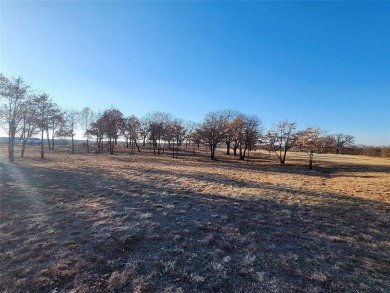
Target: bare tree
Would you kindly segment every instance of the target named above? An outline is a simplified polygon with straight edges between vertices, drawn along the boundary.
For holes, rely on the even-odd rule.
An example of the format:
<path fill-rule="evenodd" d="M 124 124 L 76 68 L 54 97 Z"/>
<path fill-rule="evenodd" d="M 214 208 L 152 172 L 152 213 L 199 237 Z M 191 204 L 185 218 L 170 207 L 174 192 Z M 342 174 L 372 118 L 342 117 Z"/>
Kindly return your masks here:
<path fill-rule="evenodd" d="M 141 124 L 139 119 L 134 115 L 131 115 L 128 122 L 130 127 L 130 140 L 135 147 L 137 147 L 138 152 L 140 152 L 140 149 L 138 144 L 137 141 L 139 137 L 140 127 Z"/>
<path fill-rule="evenodd" d="M 166 128 L 166 127 L 171 119 L 171 118 L 170 114 L 162 112 L 154 112 L 149 114 L 149 137 L 151 141 L 152 141 L 154 154 L 156 154 L 156 150 L 159 155 L 161 154 L 162 144 Z"/>
<path fill-rule="evenodd" d="M 335 153 L 338 154 L 343 150 L 347 148 L 352 146 L 354 143 L 354 137 L 350 135 L 340 133 L 332 135 L 333 139 L 333 145 Z"/>
<path fill-rule="evenodd" d="M 89 138 L 91 137 L 89 132 L 88 131 L 93 121 L 94 115 L 93 111 L 88 107 L 85 107 L 81 110 L 80 115 L 80 125 L 82 129 L 84 132 L 84 136 L 86 136 L 87 140 L 87 153 L 89 153 L 90 152 L 89 147 Z"/>
<path fill-rule="evenodd" d="M 233 148 L 233 155 L 237 157 L 237 150 L 239 149 L 241 141 L 242 141 L 242 134 L 244 130 L 244 121 L 242 115 L 238 115 L 229 123 L 229 127 L 228 130 L 230 133 L 230 141 L 229 145 L 232 150 Z"/>
<path fill-rule="evenodd" d="M 91 124 L 88 130 L 87 129 L 87 134 L 92 136 L 96 136 L 96 142 L 97 148 L 96 152 L 99 153 L 101 153 L 102 149 L 102 143 L 103 141 L 105 128 L 103 118 L 102 120 L 102 116 L 99 112 L 98 114 L 94 115 L 96 120 L 93 122 Z"/>
<path fill-rule="evenodd" d="M 270 139 L 274 142 L 276 148 L 273 148 L 273 150 L 280 161 L 281 164 L 285 164 L 286 156 L 287 153 L 290 149 L 296 142 L 296 123 L 285 120 L 286 121 L 281 121 L 274 125 L 272 129 L 269 132 Z"/>
<path fill-rule="evenodd" d="M 313 169 L 313 161 L 314 153 L 318 151 L 321 147 L 323 138 L 324 137 L 323 132 L 320 128 L 309 127 L 304 130 L 299 132 L 297 135 L 297 144 L 299 144 L 301 149 L 305 151 L 309 156 L 309 169 Z"/>
<path fill-rule="evenodd" d="M 129 122 L 130 122 L 130 117 L 125 117 L 123 123 L 123 127 L 120 131 L 121 135 L 126 139 L 126 148 L 129 148 L 129 146 L 131 143 L 130 136 L 131 138 L 131 126 Z"/>
<path fill-rule="evenodd" d="M 185 138 L 185 145 L 187 148 L 190 144 L 191 146 L 191 141 L 193 140 L 195 131 L 196 131 L 197 127 L 197 123 L 196 123 L 192 121 L 186 121 L 185 123 L 184 121 L 185 132 L 186 134 L 184 140 Z"/>
<path fill-rule="evenodd" d="M 140 134 L 142 138 L 143 143 L 143 147 L 147 146 L 146 145 L 146 140 L 148 137 L 150 133 L 150 113 L 148 113 L 148 114 L 141 118 L 140 123 Z"/>
<path fill-rule="evenodd" d="M 276 139 L 274 134 L 270 131 L 269 131 L 262 137 L 261 141 L 262 140 L 263 145 L 269 153 L 269 157 L 271 155 L 271 151 L 272 153 L 275 149 Z"/>
<path fill-rule="evenodd" d="M 23 158 L 24 156 L 26 143 L 28 138 L 30 138 L 33 134 L 37 133 L 38 126 L 36 118 L 37 116 L 37 109 L 35 104 L 33 100 L 33 96 L 28 96 L 28 97 L 23 103 L 21 106 L 20 112 L 21 116 L 21 131 L 20 135 L 22 144 L 21 157 Z"/>
<path fill-rule="evenodd" d="M 255 116 L 243 116 L 242 119 L 243 123 L 242 124 L 242 132 L 238 134 L 239 140 L 240 159 L 244 161 L 247 151 L 251 151 L 256 145 L 261 133 L 261 123 L 259 119 Z"/>
<path fill-rule="evenodd" d="M 124 119 L 123 128 L 121 131 L 122 137 L 123 135 L 126 139 L 126 145 L 128 149 L 129 147 L 129 141 L 132 152 L 134 151 L 134 147 L 137 147 L 138 152 L 140 152 L 140 150 L 137 141 L 139 136 L 140 126 L 140 122 L 138 118 L 134 115 L 131 115 L 131 116 Z"/>
<path fill-rule="evenodd" d="M 166 121 L 165 121 L 162 138 L 163 141 L 168 143 L 168 148 L 171 148 L 171 144 L 174 140 L 174 130 L 173 121 L 169 119 Z"/>
<path fill-rule="evenodd" d="M 178 158 L 179 146 L 181 146 L 181 145 L 184 140 L 186 136 L 186 129 L 183 121 L 179 119 L 175 119 L 171 124 L 172 138 L 173 136 L 172 143 L 172 153 L 174 158 Z M 175 149 L 175 141 L 176 143 L 176 152 Z"/>
<path fill-rule="evenodd" d="M 110 154 L 114 154 L 114 149 L 115 143 L 120 134 L 120 130 L 123 128 L 123 124 L 124 120 L 122 112 L 115 108 L 110 108 L 112 109 L 105 110 L 102 115 L 98 120 L 100 120 L 97 124 L 98 126 L 103 128 L 103 132 L 109 141 L 109 150 Z"/>
<path fill-rule="evenodd" d="M 48 110 L 52 102 L 51 98 L 45 93 L 41 94 L 34 97 L 34 103 L 36 104 L 37 110 L 37 120 L 39 127 L 41 135 L 41 159 L 44 159 L 44 140 L 43 138 L 45 130 L 47 127 L 47 118 Z"/>
<path fill-rule="evenodd" d="M 67 127 L 68 132 L 70 137 L 71 137 L 71 153 L 73 154 L 75 153 L 74 144 L 74 136 L 76 135 L 75 131 L 80 120 L 80 113 L 78 110 L 74 109 L 70 109 L 65 112 L 65 119 Z"/>
<path fill-rule="evenodd" d="M 323 153 L 332 153 L 334 148 L 334 140 L 333 135 L 327 135 L 323 137 L 321 143 L 321 148 L 320 148 Z"/>
<path fill-rule="evenodd" d="M 202 145 L 202 141 L 200 129 L 200 125 L 197 125 L 195 129 L 189 134 L 189 138 L 188 139 L 193 142 L 194 148 L 193 152 L 195 152 L 195 148 L 196 146 L 199 150 L 201 143 Z"/>
<path fill-rule="evenodd" d="M 210 150 L 210 156 L 211 160 L 216 160 L 215 152 L 216 154 L 216 149 L 221 143 L 225 142 L 226 136 L 226 130 L 228 126 L 228 121 L 225 115 L 221 112 L 209 112 L 205 117 L 203 121 L 200 125 L 197 132 L 201 140 L 207 145 Z"/>
<path fill-rule="evenodd" d="M 57 136 L 57 132 L 64 121 L 65 117 L 64 118 L 64 113 L 59 107 L 56 103 L 52 103 L 47 106 L 49 106 L 47 110 L 47 128 L 46 128 L 48 143 L 49 149 L 54 149 L 55 145 L 55 137 Z M 50 143 L 49 132 L 51 132 L 51 146 Z"/>
<path fill-rule="evenodd" d="M 73 154 L 75 153 L 74 142 L 74 136 L 76 135 L 75 131 L 77 127 L 80 120 L 80 112 L 75 109 L 69 109 L 71 110 L 66 110 L 64 113 L 64 118 L 60 124 L 60 128 L 57 133 L 58 135 L 59 136 L 64 138 L 69 137 L 71 138 L 71 153 Z"/>
<path fill-rule="evenodd" d="M 15 138 L 20 126 L 21 121 L 22 119 L 21 110 L 23 103 L 26 98 L 29 87 L 22 78 L 14 78 L 8 79 L 2 74 L 0 74 L 0 119 L 1 123 L 0 124 L 4 130 L 8 132 L 8 159 L 10 163 L 14 163 L 14 154 Z"/>
<path fill-rule="evenodd" d="M 234 147 L 232 148 L 231 145 L 236 136 L 235 135 L 235 131 L 234 126 L 235 128 L 236 124 L 232 123 L 236 118 L 242 115 L 242 114 L 237 111 L 233 110 L 226 110 L 222 112 L 226 119 L 228 124 L 225 133 L 226 154 L 226 155 L 230 155 L 230 149 L 234 149 Z"/>
<path fill-rule="evenodd" d="M 234 156 L 238 155 L 237 154 L 237 150 L 239 150 L 239 158 L 244 161 L 246 154 L 246 152 L 252 150 L 256 145 L 261 133 L 261 123 L 259 119 L 255 116 L 249 116 L 242 114 L 238 114 L 229 124 L 228 131 L 231 132 L 230 137 L 231 138 L 230 145 L 234 152 Z"/>

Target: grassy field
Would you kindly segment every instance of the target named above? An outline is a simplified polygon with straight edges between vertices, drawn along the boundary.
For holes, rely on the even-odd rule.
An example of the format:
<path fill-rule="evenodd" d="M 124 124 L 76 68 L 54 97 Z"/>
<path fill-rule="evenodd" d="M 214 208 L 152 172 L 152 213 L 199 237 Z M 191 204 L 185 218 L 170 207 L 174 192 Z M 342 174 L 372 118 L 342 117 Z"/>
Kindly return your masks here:
<path fill-rule="evenodd" d="M 174 159 L 168 155 L 154 156 L 148 153 L 132 154 L 122 150 L 111 156 L 106 154 L 87 154 L 79 148 L 73 156 L 64 148 L 46 152 L 46 160 L 39 160 L 39 147 L 29 146 L 24 159 L 17 159 L 14 165 L 7 163 L 6 145 L 0 147 L 0 292 L 390 292 L 390 160 L 361 157 L 322 155 L 315 158 L 315 170 L 309 171 L 304 154 L 291 154 L 285 166 L 278 165 L 274 158 L 264 154 L 253 156 L 248 164 L 221 155 L 219 161 L 213 162 L 198 154 Z"/>

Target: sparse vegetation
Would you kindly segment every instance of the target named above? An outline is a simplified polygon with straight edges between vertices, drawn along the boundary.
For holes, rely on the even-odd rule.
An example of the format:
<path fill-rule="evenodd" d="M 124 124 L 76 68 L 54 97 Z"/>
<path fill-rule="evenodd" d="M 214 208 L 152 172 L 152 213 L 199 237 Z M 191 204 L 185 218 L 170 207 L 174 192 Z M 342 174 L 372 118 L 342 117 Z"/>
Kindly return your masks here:
<path fill-rule="evenodd" d="M 7 145 L 0 145 L 0 187 L 0 291 L 7 292 L 315 292 L 390 292 L 390 256 L 390 169 L 388 160 L 363 157 L 328 155 L 317 155 L 314 170 L 307 170 L 307 154 L 289 153 L 285 166 L 262 153 L 257 153 L 249 164 L 225 155 L 226 150 L 218 150 L 219 162 L 209 161 L 202 149 L 194 153 L 181 151 L 180 162 L 169 155 L 153 156 L 147 148 L 133 154 L 127 148 L 118 146 L 114 155 L 87 153 L 87 146 L 76 146 L 75 154 L 71 154 L 67 146 L 46 152 L 44 160 L 39 159 L 40 146 L 26 146 L 25 158 L 15 158 L 15 164 L 7 163 Z"/>

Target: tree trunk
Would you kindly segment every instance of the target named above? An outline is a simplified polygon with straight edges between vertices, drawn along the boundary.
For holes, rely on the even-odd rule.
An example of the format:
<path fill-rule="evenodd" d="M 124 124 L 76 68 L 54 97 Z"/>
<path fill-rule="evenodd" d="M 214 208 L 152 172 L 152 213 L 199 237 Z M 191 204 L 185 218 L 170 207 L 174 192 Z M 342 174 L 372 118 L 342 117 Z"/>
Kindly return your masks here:
<path fill-rule="evenodd" d="M 41 159 L 44 159 L 44 137 L 43 139 L 44 133 L 43 135 L 44 131 L 43 126 L 41 129 Z"/>
<path fill-rule="evenodd" d="M 25 139 L 23 143 L 22 143 L 21 158 L 24 158 L 25 149 L 26 141 Z"/>
<path fill-rule="evenodd" d="M 230 142 L 226 142 L 226 148 L 227 146 L 226 155 L 230 155 Z"/>
<path fill-rule="evenodd" d="M 10 124 L 9 135 L 9 143 L 8 147 L 9 155 L 9 161 L 10 163 L 14 163 L 15 158 L 14 157 L 14 153 L 15 139 L 16 131 L 15 120 L 13 119 Z"/>
<path fill-rule="evenodd" d="M 14 163 L 14 150 L 15 134 L 13 133 L 11 133 L 9 137 L 9 143 L 8 147 L 9 155 L 8 160 L 9 158 L 9 163 Z"/>
<path fill-rule="evenodd" d="M 284 152 L 281 162 L 281 164 L 285 164 L 286 156 L 287 152 L 285 148 Z"/>
<path fill-rule="evenodd" d="M 21 158 L 25 157 L 24 156 L 25 149 L 26 137 L 26 132 L 25 121 L 23 125 L 22 136 L 23 141 L 22 143 Z"/>
<path fill-rule="evenodd" d="M 211 160 L 216 160 L 215 155 L 216 146 L 212 145 L 210 147 L 210 156 Z"/>
<path fill-rule="evenodd" d="M 134 140 L 135 145 L 137 148 L 138 152 L 141 152 L 138 144 L 136 140 Z"/>
<path fill-rule="evenodd" d="M 71 146 L 72 154 L 76 153 L 74 151 L 74 137 L 72 134 L 71 139 Z"/>
<path fill-rule="evenodd" d="M 245 159 L 246 152 L 247 148 L 245 146 L 244 151 L 243 153 L 241 150 L 240 148 L 240 159 L 243 160 Z"/>
<path fill-rule="evenodd" d="M 89 147 L 89 140 L 87 136 L 87 153 L 89 153 L 90 152 Z"/>
<path fill-rule="evenodd" d="M 239 150 L 239 159 L 242 160 L 244 159 L 242 151 L 242 147 L 240 145 Z"/>
<path fill-rule="evenodd" d="M 101 138 L 99 138 L 97 142 L 97 148 L 98 146 L 97 153 L 99 153 L 100 155 L 101 151 Z"/>
<path fill-rule="evenodd" d="M 51 146 L 50 138 L 49 137 L 49 132 L 47 128 L 46 131 L 46 135 L 48 143 L 48 147 L 50 151 L 52 149 Z"/>
<path fill-rule="evenodd" d="M 110 137 L 110 140 L 108 144 L 108 148 L 110 152 L 110 155 L 113 155 L 114 153 L 114 143 Z"/>

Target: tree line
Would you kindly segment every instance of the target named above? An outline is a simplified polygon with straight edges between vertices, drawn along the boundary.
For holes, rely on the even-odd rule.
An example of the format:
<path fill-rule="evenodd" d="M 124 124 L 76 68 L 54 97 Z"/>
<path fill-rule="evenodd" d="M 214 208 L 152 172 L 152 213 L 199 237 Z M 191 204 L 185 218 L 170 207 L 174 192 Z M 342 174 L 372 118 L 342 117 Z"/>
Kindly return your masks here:
<path fill-rule="evenodd" d="M 285 164 L 287 151 L 294 150 L 308 153 L 309 165 L 311 169 L 314 153 L 339 153 L 354 147 L 354 137 L 346 134 L 328 134 L 320 128 L 310 127 L 298 131 L 296 123 L 285 120 L 275 123 L 269 130 L 264 130 L 261 120 L 257 116 L 244 114 L 233 110 L 210 112 L 198 123 L 183 120 L 163 112 L 151 112 L 140 118 L 133 115 L 125 116 L 119 109 L 112 107 L 100 113 L 93 112 L 88 106 L 80 110 L 74 109 L 64 110 L 46 93 L 37 93 L 21 78 L 8 78 L 0 73 L 0 112 L 1 126 L 8 134 L 8 156 L 9 162 L 13 163 L 15 159 L 15 139 L 20 137 L 22 144 L 20 157 L 24 156 L 26 139 L 39 134 L 41 138 L 41 159 L 45 156 L 45 141 L 49 149 L 54 149 L 54 142 L 56 138 L 71 138 L 71 152 L 75 153 L 74 142 L 76 130 L 81 129 L 86 140 L 87 152 L 90 152 L 90 140 L 94 139 L 95 153 L 102 153 L 104 142 L 108 147 L 109 153 L 114 155 L 114 150 L 119 139 L 124 139 L 127 147 L 141 152 L 139 144 L 144 147 L 148 145 L 152 148 L 155 155 L 162 154 L 165 144 L 172 152 L 172 156 L 177 158 L 181 145 L 198 147 L 203 146 L 207 147 L 211 160 L 216 160 L 218 147 L 222 146 L 226 147 L 226 155 L 231 155 L 237 157 L 241 160 L 245 160 L 251 151 L 261 148 L 275 154 L 281 164 Z"/>

